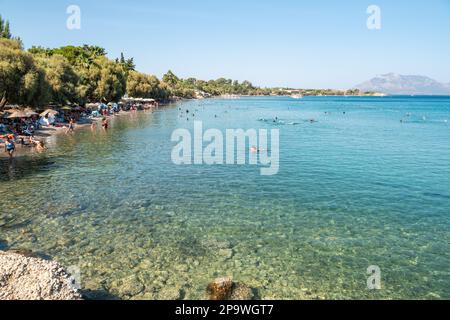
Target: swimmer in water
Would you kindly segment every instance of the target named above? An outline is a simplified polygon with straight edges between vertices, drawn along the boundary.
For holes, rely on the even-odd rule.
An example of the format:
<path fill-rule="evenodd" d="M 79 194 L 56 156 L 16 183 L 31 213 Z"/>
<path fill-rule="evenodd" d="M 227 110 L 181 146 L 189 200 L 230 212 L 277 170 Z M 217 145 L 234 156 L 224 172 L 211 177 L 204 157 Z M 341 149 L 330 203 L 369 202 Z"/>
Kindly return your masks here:
<path fill-rule="evenodd" d="M 47 147 L 46 149 L 45 145 L 43 141 L 38 141 L 36 144 L 36 151 L 40 153 L 44 152 L 45 150 L 46 152 Z"/>

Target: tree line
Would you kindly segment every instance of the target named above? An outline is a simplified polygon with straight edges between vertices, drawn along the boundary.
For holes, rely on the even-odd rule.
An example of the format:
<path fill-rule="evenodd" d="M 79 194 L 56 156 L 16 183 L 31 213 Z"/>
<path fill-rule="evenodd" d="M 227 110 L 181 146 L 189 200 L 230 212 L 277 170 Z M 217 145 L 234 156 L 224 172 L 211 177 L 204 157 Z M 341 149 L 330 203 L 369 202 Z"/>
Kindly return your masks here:
<path fill-rule="evenodd" d="M 293 91 L 281 88 L 258 88 L 248 81 L 239 82 L 235 80 L 220 78 L 216 80 L 205 81 L 193 78 L 183 79 L 176 76 L 172 71 L 168 71 L 160 80 L 155 76 L 137 71 L 133 58 L 125 58 L 122 52 L 121 57 L 113 60 L 108 58 L 106 50 L 100 47 L 87 45 L 81 46 L 66 46 L 58 48 L 47 48 L 35 46 L 25 51 L 21 40 L 11 34 L 10 23 L 0 17 L 0 109 L 7 104 L 16 104 L 25 106 L 42 107 L 49 104 L 64 105 L 73 103 L 83 105 L 89 102 L 110 101 L 117 102 L 126 94 L 132 97 L 141 98 L 152 98 L 162 101 L 167 100 L 172 97 L 191 98 L 208 95 L 214 96 L 221 95 L 288 95 Z M 306 95 L 329 94 L 336 94 L 331 90 L 303 90 L 298 92 Z M 359 91 L 340 92 L 338 94 L 358 95 Z"/>
<path fill-rule="evenodd" d="M 133 58 L 127 59 L 122 53 L 120 58 L 112 60 L 107 57 L 106 49 L 96 46 L 66 46 L 58 48 L 46 48 L 34 45 L 30 50 L 25 50 L 21 40 L 12 36 L 9 22 L 0 18 L 0 107 L 12 104 L 40 107 L 50 104 L 62 105 L 74 103 L 83 105 L 89 102 L 110 101 L 119 101 L 125 94 L 138 98 L 153 98 L 159 100 L 166 100 L 174 96 L 185 98 L 194 98 L 200 92 L 212 95 L 227 94 L 256 94 L 259 89 L 254 87 L 249 81 L 241 82 L 224 79 L 205 81 L 194 79 L 180 79 L 170 71 L 160 80 L 156 76 L 142 73 L 136 70 Z"/>

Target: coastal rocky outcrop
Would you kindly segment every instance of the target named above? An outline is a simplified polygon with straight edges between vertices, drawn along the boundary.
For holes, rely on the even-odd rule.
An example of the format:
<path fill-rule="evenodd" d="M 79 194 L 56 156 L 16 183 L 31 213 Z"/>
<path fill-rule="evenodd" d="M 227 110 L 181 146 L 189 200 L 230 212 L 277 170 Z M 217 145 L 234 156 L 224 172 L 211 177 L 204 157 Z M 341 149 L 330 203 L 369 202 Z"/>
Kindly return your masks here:
<path fill-rule="evenodd" d="M 82 300 L 81 295 L 73 287 L 69 276 L 62 266 L 56 262 L 44 260 L 11 252 L 4 252 L 0 251 L 0 300 Z"/>

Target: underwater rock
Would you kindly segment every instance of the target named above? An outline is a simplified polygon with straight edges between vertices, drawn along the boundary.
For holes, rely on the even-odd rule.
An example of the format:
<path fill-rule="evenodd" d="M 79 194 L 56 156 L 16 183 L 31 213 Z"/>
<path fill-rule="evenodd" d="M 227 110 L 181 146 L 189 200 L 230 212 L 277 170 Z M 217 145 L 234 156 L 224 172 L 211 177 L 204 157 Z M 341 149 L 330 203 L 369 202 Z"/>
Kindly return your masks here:
<path fill-rule="evenodd" d="M 249 287 L 243 284 L 238 283 L 233 286 L 232 294 L 231 296 L 231 300 L 252 300 L 254 299 L 254 295 L 253 290 Z"/>
<path fill-rule="evenodd" d="M 82 300 L 81 296 L 72 285 L 70 277 L 63 267 L 56 262 L 43 260 L 38 258 L 26 257 L 20 254 L 9 252 L 0 252 L 0 300 Z"/>
<path fill-rule="evenodd" d="M 233 250 L 231 249 L 221 249 L 218 251 L 218 255 L 222 258 L 224 259 L 222 260 L 228 260 L 232 258 L 233 254 Z"/>
<path fill-rule="evenodd" d="M 230 300 L 251 300 L 255 298 L 253 290 L 248 286 L 244 284 L 238 283 L 234 283 L 231 277 L 226 277 L 224 278 L 218 278 L 213 282 L 209 284 L 207 288 L 207 292 L 209 300 L 217 301 Z"/>
<path fill-rule="evenodd" d="M 157 300 L 173 301 L 182 299 L 181 298 L 181 288 L 177 287 L 165 287 L 161 289 L 157 296 Z"/>
<path fill-rule="evenodd" d="M 131 298 L 134 300 L 147 301 L 151 301 L 155 300 L 155 296 L 154 293 L 150 292 Z"/>
<path fill-rule="evenodd" d="M 214 281 L 208 285 L 207 290 L 208 295 L 210 300 L 218 301 L 223 300 L 230 300 L 232 294 L 233 284 L 232 278 L 228 277 L 224 277 L 226 278 L 219 278 Z"/>
<path fill-rule="evenodd" d="M 113 282 L 110 290 L 122 297 L 131 297 L 136 296 L 143 292 L 145 289 L 144 285 L 143 285 L 137 277 L 133 275 L 133 276 L 116 281 Z"/>

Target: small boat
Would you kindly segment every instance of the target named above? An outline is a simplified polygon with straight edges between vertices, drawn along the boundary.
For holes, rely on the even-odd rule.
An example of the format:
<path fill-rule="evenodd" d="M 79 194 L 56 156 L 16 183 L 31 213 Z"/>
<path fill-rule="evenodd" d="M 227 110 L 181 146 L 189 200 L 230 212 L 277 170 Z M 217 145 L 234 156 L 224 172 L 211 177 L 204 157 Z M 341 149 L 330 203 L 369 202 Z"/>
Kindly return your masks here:
<path fill-rule="evenodd" d="M 291 95 L 291 98 L 296 99 L 302 99 L 303 97 L 303 95 L 299 94 L 298 94 Z"/>

